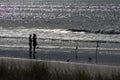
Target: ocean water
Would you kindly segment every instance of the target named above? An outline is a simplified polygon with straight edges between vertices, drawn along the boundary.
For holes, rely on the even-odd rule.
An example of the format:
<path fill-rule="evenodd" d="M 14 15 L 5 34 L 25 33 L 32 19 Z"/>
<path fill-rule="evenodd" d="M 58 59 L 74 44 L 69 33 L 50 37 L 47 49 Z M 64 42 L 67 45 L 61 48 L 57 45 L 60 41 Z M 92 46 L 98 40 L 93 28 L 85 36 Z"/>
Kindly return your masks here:
<path fill-rule="evenodd" d="M 70 58 L 70 61 L 76 62 L 76 54 L 73 53 L 78 53 L 78 62 L 88 62 L 88 57 L 91 57 L 94 64 L 96 61 L 96 45 L 97 47 L 96 41 L 101 41 L 99 42 L 98 51 L 98 60 L 100 64 L 115 65 L 120 65 L 120 32 L 120 0 L 0 0 L 0 57 L 17 57 L 28 58 L 28 49 L 29 45 L 28 44 L 28 40 L 29 34 L 31 34 L 35 33 L 37 36 L 37 43 L 38 41 L 37 49 L 37 53 L 36 55 L 38 59 L 47 60 L 54 60 L 65 61 Z M 83 31 L 77 32 L 73 32 L 68 29 L 84 30 Z M 119 34 L 111 34 L 117 32 Z M 100 33 L 94 33 L 96 32 L 102 32 Z M 103 33 L 106 32 L 107 34 Z M 87 32 L 84 31 L 89 31 Z"/>
<path fill-rule="evenodd" d="M 0 1 L 0 46 L 3 47 L 27 47 L 28 45 L 28 38 L 29 34 L 33 34 L 34 32 L 37 36 L 38 40 L 39 43 L 44 46 L 53 45 L 55 41 L 56 44 L 53 46 L 58 46 L 62 45 L 71 46 L 71 47 L 76 45 L 76 42 L 71 42 L 74 41 L 104 41 L 119 42 L 120 40 L 120 34 L 102 34 L 98 33 L 98 34 L 95 33 L 77 32 L 68 31 L 68 29 L 82 29 L 91 31 L 99 31 L 97 30 L 112 32 L 110 31 L 120 32 L 120 26 L 119 28 L 120 22 L 120 1 L 118 0 L 109 0 L 111 1 L 105 0 L 77 0 L 28 0 L 6 0 L 8 1 L 4 0 Z M 103 48 L 105 46 L 119 49 L 119 43 L 109 43 L 111 44 L 105 43 L 101 43 Z M 90 47 L 89 44 L 92 44 L 92 48 L 96 46 L 96 43 L 87 42 L 82 42 L 82 45 L 79 45 L 85 47 Z M 50 40 L 52 41 L 50 43 L 49 39 Z M 43 44 L 40 43 L 45 43 Z"/>

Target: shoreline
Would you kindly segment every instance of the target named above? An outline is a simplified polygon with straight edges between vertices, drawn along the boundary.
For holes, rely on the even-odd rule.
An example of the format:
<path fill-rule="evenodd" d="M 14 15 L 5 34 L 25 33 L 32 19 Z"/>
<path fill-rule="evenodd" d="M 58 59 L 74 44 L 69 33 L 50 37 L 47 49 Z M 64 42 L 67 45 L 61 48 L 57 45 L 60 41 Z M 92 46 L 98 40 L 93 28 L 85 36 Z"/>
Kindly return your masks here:
<path fill-rule="evenodd" d="M 63 49 L 62 50 L 60 49 L 36 49 L 36 60 L 42 60 L 53 61 L 57 61 L 72 62 L 85 63 L 89 63 L 88 60 L 89 56 L 90 58 L 91 56 L 92 60 L 91 64 L 95 64 L 95 50 L 91 51 L 92 50 L 82 50 L 82 49 L 78 51 L 77 55 L 78 57 L 77 61 L 76 59 L 75 50 L 69 50 L 65 49 L 67 50 Z M 120 66 L 120 61 L 119 63 L 120 57 L 120 55 L 118 54 L 104 54 L 101 50 L 98 55 L 98 64 L 101 65 L 105 65 L 116 66 Z M 5 50 L 0 49 L 0 57 L 5 57 L 22 58 L 29 59 L 29 50 L 26 48 L 21 49 L 21 48 L 19 49 L 3 49 Z"/>

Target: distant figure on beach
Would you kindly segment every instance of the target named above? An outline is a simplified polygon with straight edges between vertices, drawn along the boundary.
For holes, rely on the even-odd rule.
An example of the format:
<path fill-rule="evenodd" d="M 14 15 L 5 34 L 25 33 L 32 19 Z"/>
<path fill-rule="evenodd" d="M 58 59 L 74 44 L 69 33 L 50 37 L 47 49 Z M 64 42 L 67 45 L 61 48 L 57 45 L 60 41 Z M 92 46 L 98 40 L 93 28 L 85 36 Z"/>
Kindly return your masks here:
<path fill-rule="evenodd" d="M 33 57 L 32 56 L 32 35 L 30 33 L 29 38 L 29 58 Z"/>
<path fill-rule="evenodd" d="M 92 63 L 90 62 L 92 62 L 92 58 L 90 56 L 88 59 L 88 62 Z"/>
<path fill-rule="evenodd" d="M 37 43 L 37 38 L 36 34 L 33 34 L 33 59 L 37 58 L 35 56 Z"/>

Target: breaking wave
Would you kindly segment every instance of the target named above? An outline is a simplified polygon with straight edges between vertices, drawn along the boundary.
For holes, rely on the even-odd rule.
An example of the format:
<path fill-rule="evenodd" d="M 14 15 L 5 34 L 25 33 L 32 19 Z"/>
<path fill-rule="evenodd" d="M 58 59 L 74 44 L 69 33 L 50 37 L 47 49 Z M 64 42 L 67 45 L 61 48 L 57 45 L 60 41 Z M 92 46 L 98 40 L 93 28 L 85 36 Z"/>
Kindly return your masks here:
<path fill-rule="evenodd" d="M 81 29 L 69 29 L 66 31 L 79 32 L 84 32 L 89 33 L 93 33 L 97 34 L 95 33 L 100 34 L 120 34 L 120 31 L 115 30 L 111 29 L 105 30 L 96 30 L 92 31 L 94 30 Z"/>

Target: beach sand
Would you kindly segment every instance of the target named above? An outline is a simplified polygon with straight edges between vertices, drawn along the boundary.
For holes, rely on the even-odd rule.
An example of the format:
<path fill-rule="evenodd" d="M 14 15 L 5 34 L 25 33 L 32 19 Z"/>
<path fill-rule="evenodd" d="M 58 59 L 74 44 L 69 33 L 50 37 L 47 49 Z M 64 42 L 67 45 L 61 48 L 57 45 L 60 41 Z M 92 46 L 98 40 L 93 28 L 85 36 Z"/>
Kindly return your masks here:
<path fill-rule="evenodd" d="M 89 71 L 90 75 L 91 75 L 95 76 L 94 75 L 99 73 L 100 74 L 104 76 L 107 75 L 105 76 L 110 76 L 110 75 L 119 73 L 120 69 L 120 67 L 118 66 L 102 65 L 95 64 L 85 63 L 68 62 L 60 61 L 53 61 L 43 60 L 33 59 L 17 58 L 4 57 L 0 57 L 0 64 L 5 63 L 7 63 L 7 66 L 14 65 L 18 66 L 20 69 L 20 67 L 27 68 L 29 66 L 31 65 L 29 64 L 37 64 L 35 63 L 40 64 L 46 64 L 44 65 L 48 66 L 48 68 L 50 71 L 51 72 L 57 71 L 60 72 L 66 71 L 65 72 L 71 73 L 75 71 L 80 71 L 78 70 L 82 71 L 86 71 L 88 73 Z"/>

